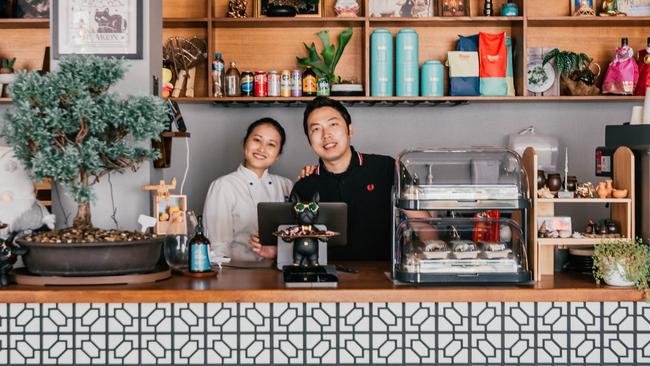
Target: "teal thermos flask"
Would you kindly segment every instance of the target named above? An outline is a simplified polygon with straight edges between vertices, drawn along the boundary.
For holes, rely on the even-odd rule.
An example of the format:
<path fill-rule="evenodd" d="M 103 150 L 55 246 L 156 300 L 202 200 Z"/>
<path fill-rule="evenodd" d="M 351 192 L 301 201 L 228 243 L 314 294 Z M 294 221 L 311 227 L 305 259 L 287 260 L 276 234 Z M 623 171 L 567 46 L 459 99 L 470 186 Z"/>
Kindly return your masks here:
<path fill-rule="evenodd" d="M 394 85 L 393 74 L 393 38 L 391 32 L 385 29 L 378 29 L 373 31 L 370 38 L 371 48 L 370 54 L 371 66 L 371 96 L 393 96 L 394 92 L 393 85 Z"/>
<path fill-rule="evenodd" d="M 401 29 L 396 36 L 396 96 L 419 96 L 419 74 L 418 51 L 418 35 L 416 31 L 412 29 Z"/>
<path fill-rule="evenodd" d="M 440 61 L 436 60 L 432 60 L 423 62 L 421 74 L 421 96 L 444 96 L 444 67 Z"/>

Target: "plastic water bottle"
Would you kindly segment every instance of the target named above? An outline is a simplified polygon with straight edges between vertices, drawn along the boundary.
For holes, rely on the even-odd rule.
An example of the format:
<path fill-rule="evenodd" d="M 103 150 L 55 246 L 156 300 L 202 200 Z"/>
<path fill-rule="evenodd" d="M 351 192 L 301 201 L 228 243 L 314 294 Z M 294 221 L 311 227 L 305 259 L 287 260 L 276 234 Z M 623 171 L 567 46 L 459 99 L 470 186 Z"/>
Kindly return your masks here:
<path fill-rule="evenodd" d="M 215 53 L 215 59 L 212 63 L 213 94 L 214 97 L 224 97 L 225 73 L 225 65 L 221 53 Z"/>

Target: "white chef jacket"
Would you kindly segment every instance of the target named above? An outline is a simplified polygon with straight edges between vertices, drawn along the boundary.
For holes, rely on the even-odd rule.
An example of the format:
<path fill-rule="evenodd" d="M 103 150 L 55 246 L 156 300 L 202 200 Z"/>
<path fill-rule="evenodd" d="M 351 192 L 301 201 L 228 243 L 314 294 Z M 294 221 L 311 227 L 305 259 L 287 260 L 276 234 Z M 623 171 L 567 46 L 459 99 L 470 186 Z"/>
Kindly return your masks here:
<path fill-rule="evenodd" d="M 237 170 L 212 182 L 205 200 L 203 216 L 203 220 L 208 238 L 211 243 L 211 260 L 219 256 L 227 256 L 233 259 L 250 261 L 263 259 L 252 251 L 248 243 L 250 235 L 258 232 L 257 206 L 258 202 L 285 202 L 285 197 L 289 197 L 292 187 L 292 181 L 284 177 L 270 174 L 266 170 L 260 178 L 252 171 L 240 164 Z"/>

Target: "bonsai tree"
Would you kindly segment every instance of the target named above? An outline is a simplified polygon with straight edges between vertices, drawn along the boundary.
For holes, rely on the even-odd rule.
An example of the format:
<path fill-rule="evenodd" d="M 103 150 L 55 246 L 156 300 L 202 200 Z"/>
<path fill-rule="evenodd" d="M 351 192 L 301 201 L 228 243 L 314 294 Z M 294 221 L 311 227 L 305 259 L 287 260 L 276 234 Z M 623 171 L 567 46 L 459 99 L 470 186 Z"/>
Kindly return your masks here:
<path fill-rule="evenodd" d="M 351 27 L 349 27 L 338 35 L 338 47 L 331 43 L 328 30 L 321 31 L 316 34 L 320 39 L 322 46 L 320 56 L 313 41 L 309 46 L 305 43 L 303 43 L 306 50 L 309 56 L 303 58 L 297 57 L 298 63 L 300 67 L 304 67 L 311 66 L 315 73 L 320 77 L 326 76 L 331 83 L 336 84 L 341 83 L 341 77 L 335 74 L 335 70 L 344 50 L 351 38 L 353 31 Z"/>
<path fill-rule="evenodd" d="M 166 111 L 163 101 L 157 97 L 143 96 L 122 97 L 108 91 L 125 75 L 126 65 L 123 60 L 78 55 L 62 59 L 58 71 L 42 75 L 36 72 L 20 72 L 10 91 L 15 107 L 14 112 L 7 112 L 2 134 L 14 150 L 16 156 L 35 179 L 40 180 L 48 177 L 69 188 L 78 207 L 73 227 L 83 232 L 92 229 L 90 205 L 93 199 L 93 186 L 102 177 L 112 172 L 122 172 L 128 169 L 135 171 L 143 160 L 157 157 L 158 153 L 137 143 L 157 139 L 163 130 Z"/>
<path fill-rule="evenodd" d="M 622 239 L 620 240 L 602 242 L 595 245 L 593 257 L 593 274 L 597 283 L 604 279 L 606 283 L 609 277 L 618 272 L 623 279 L 635 284 L 640 291 L 647 291 L 650 279 L 650 248 L 639 239 L 635 241 L 630 239 Z"/>

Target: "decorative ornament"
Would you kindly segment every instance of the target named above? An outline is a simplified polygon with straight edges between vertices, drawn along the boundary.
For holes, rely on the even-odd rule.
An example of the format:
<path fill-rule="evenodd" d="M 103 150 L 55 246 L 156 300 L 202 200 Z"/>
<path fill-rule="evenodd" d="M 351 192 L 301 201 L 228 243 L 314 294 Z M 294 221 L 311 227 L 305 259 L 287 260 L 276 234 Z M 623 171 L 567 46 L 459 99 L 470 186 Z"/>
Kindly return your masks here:
<path fill-rule="evenodd" d="M 247 16 L 246 12 L 247 4 L 247 0 L 229 0 L 228 5 L 227 17 L 234 18 L 246 18 Z"/>

